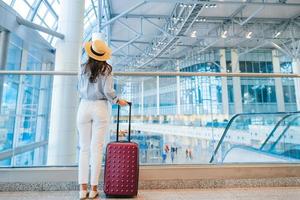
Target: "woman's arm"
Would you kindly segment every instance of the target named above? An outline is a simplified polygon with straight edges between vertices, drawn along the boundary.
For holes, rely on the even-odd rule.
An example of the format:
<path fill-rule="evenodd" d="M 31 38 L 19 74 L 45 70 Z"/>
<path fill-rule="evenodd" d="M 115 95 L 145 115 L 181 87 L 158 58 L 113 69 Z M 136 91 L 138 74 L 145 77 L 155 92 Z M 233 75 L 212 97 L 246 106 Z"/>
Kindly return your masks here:
<path fill-rule="evenodd" d="M 104 94 L 106 97 L 110 102 L 115 104 L 118 103 L 119 99 L 117 95 L 116 96 L 115 91 L 113 87 L 114 86 L 113 77 L 114 76 L 110 75 L 106 77 L 104 84 Z"/>

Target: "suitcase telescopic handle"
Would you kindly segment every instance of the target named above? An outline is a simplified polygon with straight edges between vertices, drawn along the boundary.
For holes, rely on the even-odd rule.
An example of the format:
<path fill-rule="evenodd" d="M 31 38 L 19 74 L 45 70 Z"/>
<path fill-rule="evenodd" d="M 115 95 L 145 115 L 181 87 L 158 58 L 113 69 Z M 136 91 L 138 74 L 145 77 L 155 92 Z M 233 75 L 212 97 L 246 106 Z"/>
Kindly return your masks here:
<path fill-rule="evenodd" d="M 128 142 L 130 142 L 131 138 L 131 112 L 132 102 L 127 102 L 129 106 L 129 118 L 128 133 Z M 118 106 L 117 121 L 117 128 L 116 141 L 119 142 L 119 131 L 120 115 L 120 110 L 121 106 L 119 104 Z"/>

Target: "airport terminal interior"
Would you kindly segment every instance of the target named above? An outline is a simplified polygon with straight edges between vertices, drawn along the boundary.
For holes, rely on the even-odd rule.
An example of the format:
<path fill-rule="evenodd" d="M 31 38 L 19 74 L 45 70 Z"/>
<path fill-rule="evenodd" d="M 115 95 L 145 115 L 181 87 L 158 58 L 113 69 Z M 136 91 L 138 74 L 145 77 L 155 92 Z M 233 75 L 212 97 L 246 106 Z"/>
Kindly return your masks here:
<path fill-rule="evenodd" d="M 84 43 L 92 40 L 93 34 L 98 33 L 112 50 L 112 56 L 108 63 L 113 66 L 114 88 L 119 97 L 132 102 L 131 121 L 131 139 L 139 146 L 139 193 L 136 199 L 162 200 L 247 199 L 299 199 L 300 193 L 300 0 L 0 0 L 0 199 L 78 199 L 77 173 L 79 145 L 76 118 L 79 101 L 77 85 L 79 69 L 87 60 L 88 56 L 84 48 Z M 105 144 L 116 140 L 117 104 L 109 105 L 110 127 L 105 139 Z M 128 117 L 129 107 L 122 107 L 120 119 L 121 140 L 127 140 Z M 100 180 L 101 199 L 107 199 L 102 191 L 103 175 L 102 170 Z"/>

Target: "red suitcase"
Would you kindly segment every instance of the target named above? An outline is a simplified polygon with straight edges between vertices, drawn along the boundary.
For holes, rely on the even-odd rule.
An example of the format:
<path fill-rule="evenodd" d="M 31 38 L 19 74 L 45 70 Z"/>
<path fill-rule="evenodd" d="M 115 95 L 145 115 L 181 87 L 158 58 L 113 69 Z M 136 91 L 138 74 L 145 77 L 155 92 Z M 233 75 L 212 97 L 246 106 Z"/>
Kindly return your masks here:
<path fill-rule="evenodd" d="M 130 142 L 131 120 L 131 104 L 129 101 L 129 120 L 128 141 L 119 141 L 119 125 L 120 107 L 118 104 L 117 127 L 117 136 L 116 142 L 111 142 L 107 145 L 106 150 L 105 168 L 104 175 L 104 193 L 109 196 L 136 196 L 138 192 L 139 165 L 139 154 L 138 143 Z"/>

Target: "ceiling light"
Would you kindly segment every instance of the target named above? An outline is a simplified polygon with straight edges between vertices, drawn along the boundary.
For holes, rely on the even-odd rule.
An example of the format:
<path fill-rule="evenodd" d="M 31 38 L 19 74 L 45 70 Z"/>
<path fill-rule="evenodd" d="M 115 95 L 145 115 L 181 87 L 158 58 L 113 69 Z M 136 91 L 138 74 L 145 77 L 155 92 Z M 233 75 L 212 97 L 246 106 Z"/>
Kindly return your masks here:
<path fill-rule="evenodd" d="M 196 38 L 196 35 L 197 31 L 193 31 L 191 34 L 192 39 L 193 38 Z"/>
<path fill-rule="evenodd" d="M 159 40 L 158 44 L 161 45 L 165 45 L 167 43 L 163 42 L 160 42 Z"/>
<path fill-rule="evenodd" d="M 205 22 L 206 20 L 206 18 L 200 18 L 195 20 L 197 22 Z"/>
<path fill-rule="evenodd" d="M 227 39 L 227 35 L 228 31 L 223 31 L 221 35 L 221 37 L 225 39 L 226 37 Z"/>
<path fill-rule="evenodd" d="M 282 33 L 280 31 L 276 33 L 274 37 L 276 38 L 277 37 Z"/>
<path fill-rule="evenodd" d="M 252 38 L 252 32 L 251 31 L 246 34 L 246 38 L 248 39 Z"/>
<path fill-rule="evenodd" d="M 207 4 L 206 3 L 205 8 L 216 8 L 217 6 L 217 4 Z"/>
<path fill-rule="evenodd" d="M 188 7 L 188 5 L 184 4 L 181 3 L 179 6 L 184 8 Z"/>

